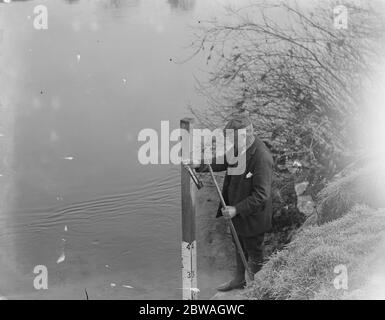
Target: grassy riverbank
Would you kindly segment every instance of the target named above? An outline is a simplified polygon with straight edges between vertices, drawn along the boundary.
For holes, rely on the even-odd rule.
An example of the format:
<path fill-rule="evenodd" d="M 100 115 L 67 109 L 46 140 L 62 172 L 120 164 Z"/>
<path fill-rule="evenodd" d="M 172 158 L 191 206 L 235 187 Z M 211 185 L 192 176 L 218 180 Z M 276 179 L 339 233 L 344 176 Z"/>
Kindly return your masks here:
<path fill-rule="evenodd" d="M 381 245 L 385 238 L 385 210 L 379 210 L 375 211 L 365 206 L 355 206 L 350 212 L 341 218 L 329 223 L 319 226 L 312 226 L 301 231 L 285 249 L 272 255 L 250 285 L 245 292 L 245 296 L 250 299 L 345 299 L 356 298 L 359 290 L 367 284 L 369 271 L 378 257 L 376 253 Z M 346 266 L 348 281 L 348 290 L 336 289 L 333 283 L 338 274 L 334 272 L 336 267 L 341 265 Z"/>

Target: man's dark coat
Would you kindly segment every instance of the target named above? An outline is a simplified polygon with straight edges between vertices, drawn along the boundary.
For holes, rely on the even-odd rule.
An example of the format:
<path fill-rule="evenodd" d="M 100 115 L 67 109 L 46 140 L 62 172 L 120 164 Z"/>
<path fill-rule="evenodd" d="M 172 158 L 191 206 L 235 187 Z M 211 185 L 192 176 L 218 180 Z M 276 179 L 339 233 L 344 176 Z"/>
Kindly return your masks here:
<path fill-rule="evenodd" d="M 232 220 L 238 234 L 245 237 L 252 237 L 263 233 L 267 231 L 271 228 L 272 211 L 272 200 L 271 195 L 272 173 L 273 160 L 269 151 L 263 142 L 256 136 L 255 141 L 246 151 L 246 169 L 241 175 L 229 175 L 226 172 L 222 193 L 227 205 L 235 207 L 237 214 Z M 225 160 L 225 164 L 212 164 L 213 171 L 223 171 L 228 169 L 228 164 Z M 207 171 L 206 165 L 197 169 L 198 172 Z M 222 217 L 221 204 L 217 213 L 217 217 Z"/>

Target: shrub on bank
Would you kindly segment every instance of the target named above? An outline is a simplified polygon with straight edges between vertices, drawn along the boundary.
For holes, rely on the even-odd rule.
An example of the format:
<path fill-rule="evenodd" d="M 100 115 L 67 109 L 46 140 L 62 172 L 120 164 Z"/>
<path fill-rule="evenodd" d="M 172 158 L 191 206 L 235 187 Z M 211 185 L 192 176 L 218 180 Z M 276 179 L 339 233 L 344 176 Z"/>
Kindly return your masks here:
<path fill-rule="evenodd" d="M 345 265 L 349 273 L 349 290 L 360 287 L 364 282 L 362 268 L 366 264 L 364 260 L 368 258 L 384 235 L 385 225 L 385 220 L 382 215 L 366 206 L 361 205 L 353 207 L 351 211 L 343 217 L 339 219 L 320 226 L 312 226 L 301 231 L 284 250 L 274 253 L 266 263 L 260 272 L 256 274 L 255 279 L 246 289 L 245 294 L 249 299 L 316 299 L 324 297 L 340 299 L 347 293 L 343 290 L 336 290 L 333 284 L 335 277 L 334 268 L 339 265 Z"/>

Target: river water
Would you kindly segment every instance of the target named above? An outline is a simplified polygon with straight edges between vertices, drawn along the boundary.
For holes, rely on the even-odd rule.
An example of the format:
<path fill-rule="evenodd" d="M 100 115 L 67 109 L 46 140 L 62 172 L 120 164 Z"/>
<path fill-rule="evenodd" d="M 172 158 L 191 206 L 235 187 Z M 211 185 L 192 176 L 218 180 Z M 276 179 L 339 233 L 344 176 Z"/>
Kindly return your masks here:
<path fill-rule="evenodd" d="M 85 288 L 90 298 L 150 298 L 167 299 L 181 297 L 180 226 L 180 175 L 178 166 L 168 165 L 143 166 L 138 161 L 138 132 L 145 127 L 160 130 L 160 120 L 169 120 L 171 128 L 179 127 L 179 119 L 189 114 L 187 106 L 203 103 L 194 87 L 194 74 L 205 68 L 203 58 L 197 57 L 186 63 L 175 63 L 189 55 L 193 29 L 200 21 L 218 13 L 224 1 L 190 0 L 50 0 L 0 2 L 0 77 L 1 148 L 0 277 L 0 296 L 20 298 L 62 298 L 85 299 Z M 48 8 L 48 30 L 37 30 L 33 27 L 34 7 L 41 4 Z M 33 269 L 38 265 L 47 266 L 49 290 L 35 290 Z M 203 298 L 211 295 L 210 284 L 201 283 Z"/>

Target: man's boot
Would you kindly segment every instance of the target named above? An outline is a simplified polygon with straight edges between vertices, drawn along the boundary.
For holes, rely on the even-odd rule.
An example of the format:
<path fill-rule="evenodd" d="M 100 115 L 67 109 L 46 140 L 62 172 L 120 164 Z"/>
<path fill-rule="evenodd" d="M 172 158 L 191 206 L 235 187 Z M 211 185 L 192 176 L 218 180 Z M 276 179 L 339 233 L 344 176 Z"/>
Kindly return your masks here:
<path fill-rule="evenodd" d="M 258 248 L 251 251 L 250 249 L 248 260 L 248 268 L 249 270 L 252 275 L 252 280 L 254 280 L 254 277 L 256 273 L 260 271 L 263 265 L 263 250 L 259 248 Z"/>
<path fill-rule="evenodd" d="M 253 260 L 249 258 L 248 264 L 248 268 L 251 274 L 252 279 L 250 280 L 254 280 L 254 278 L 255 274 L 261 270 L 262 266 L 262 261 L 260 260 Z"/>
<path fill-rule="evenodd" d="M 230 281 L 221 285 L 217 288 L 218 291 L 225 292 L 230 291 L 236 289 L 242 289 L 246 286 L 245 273 L 245 269 L 241 258 L 237 251 L 236 254 L 236 268 L 234 276 L 234 278 Z"/>

